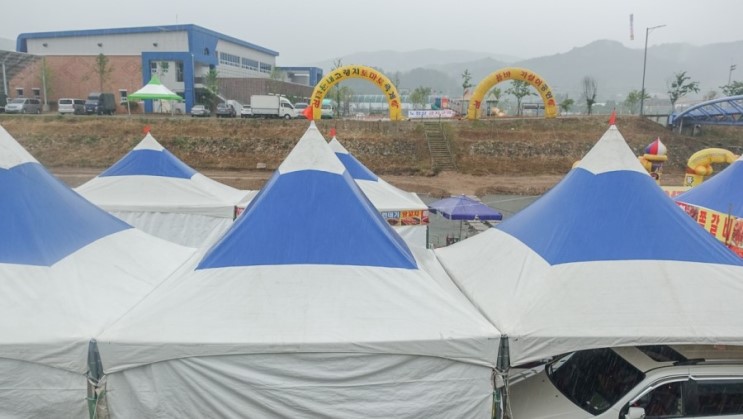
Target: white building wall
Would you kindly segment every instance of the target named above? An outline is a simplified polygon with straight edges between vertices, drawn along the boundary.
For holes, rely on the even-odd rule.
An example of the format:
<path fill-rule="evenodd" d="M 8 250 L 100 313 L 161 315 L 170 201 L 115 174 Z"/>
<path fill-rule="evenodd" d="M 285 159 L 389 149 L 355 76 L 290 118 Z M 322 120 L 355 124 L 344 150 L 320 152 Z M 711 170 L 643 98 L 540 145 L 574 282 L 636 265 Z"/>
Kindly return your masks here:
<path fill-rule="evenodd" d="M 126 34 L 96 35 L 92 36 L 28 39 L 27 44 L 28 53 L 38 55 L 97 55 L 101 53 L 112 56 L 121 55 L 127 56 L 134 55 L 140 55 L 144 51 L 189 51 L 187 31 L 177 32 L 154 32 Z"/>
<path fill-rule="evenodd" d="M 269 64 L 273 70 L 275 66 L 275 57 L 269 54 L 264 53 L 223 40 L 219 40 L 217 44 L 217 51 L 219 55 L 219 59 L 218 70 L 220 77 L 225 77 L 234 78 L 239 77 L 266 78 L 270 77 L 270 71 L 260 71 L 260 63 Z M 221 53 L 226 53 L 240 58 L 240 66 L 231 63 L 225 63 L 222 57 Z M 243 58 L 254 61 L 258 63 L 257 69 L 246 68 L 242 60 Z"/>

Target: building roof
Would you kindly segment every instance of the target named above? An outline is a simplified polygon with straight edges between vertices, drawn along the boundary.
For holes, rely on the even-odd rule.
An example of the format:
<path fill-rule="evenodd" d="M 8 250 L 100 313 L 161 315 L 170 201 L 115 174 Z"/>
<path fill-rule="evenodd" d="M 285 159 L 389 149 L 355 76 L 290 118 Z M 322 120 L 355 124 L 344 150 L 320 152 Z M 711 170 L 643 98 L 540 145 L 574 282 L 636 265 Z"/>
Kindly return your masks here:
<path fill-rule="evenodd" d="M 207 35 L 248 48 L 274 56 L 279 56 L 278 52 L 226 35 L 192 24 L 186 24 L 182 25 L 170 25 L 141 27 L 119 28 L 96 29 L 61 31 L 27 33 L 23 33 L 18 36 L 16 49 L 21 52 L 27 52 L 27 40 L 32 39 L 94 36 L 109 35 L 121 35 L 145 33 L 172 32 L 176 32 L 185 31 L 191 33 L 197 32 Z"/>

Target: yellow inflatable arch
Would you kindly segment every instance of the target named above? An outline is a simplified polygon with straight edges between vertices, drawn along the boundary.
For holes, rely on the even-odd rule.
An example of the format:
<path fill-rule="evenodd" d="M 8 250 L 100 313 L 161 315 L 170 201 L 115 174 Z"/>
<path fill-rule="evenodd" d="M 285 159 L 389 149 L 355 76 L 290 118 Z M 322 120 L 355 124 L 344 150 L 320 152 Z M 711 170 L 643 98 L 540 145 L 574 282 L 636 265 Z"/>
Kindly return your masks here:
<path fill-rule="evenodd" d="M 558 113 L 557 104 L 553 94 L 547 82 L 541 77 L 528 69 L 509 67 L 502 69 L 490 74 L 477 85 L 470 100 L 468 109 L 467 118 L 471 120 L 477 119 L 482 102 L 485 96 L 491 88 L 502 81 L 511 80 L 520 80 L 528 83 L 535 88 L 543 100 L 545 108 L 545 117 L 550 118 L 556 117 Z"/>
<path fill-rule="evenodd" d="M 313 114 L 313 119 L 317 120 L 321 119 L 322 113 L 322 102 L 326 95 L 334 85 L 342 81 L 354 78 L 358 78 L 365 79 L 375 84 L 386 96 L 389 107 L 389 116 L 392 121 L 402 120 L 401 107 L 401 99 L 397 90 L 388 77 L 387 77 L 379 71 L 370 67 L 358 65 L 348 65 L 337 68 L 331 71 L 331 73 L 318 82 L 313 91 L 310 104 Z"/>
<path fill-rule="evenodd" d="M 705 176 L 710 176 L 713 172 L 712 164 L 721 163 L 725 163 L 730 164 L 737 160 L 739 156 L 726 149 L 716 148 L 706 148 L 695 153 L 688 159 L 684 182 L 684 186 L 693 187 L 697 186 L 704 181 Z"/>

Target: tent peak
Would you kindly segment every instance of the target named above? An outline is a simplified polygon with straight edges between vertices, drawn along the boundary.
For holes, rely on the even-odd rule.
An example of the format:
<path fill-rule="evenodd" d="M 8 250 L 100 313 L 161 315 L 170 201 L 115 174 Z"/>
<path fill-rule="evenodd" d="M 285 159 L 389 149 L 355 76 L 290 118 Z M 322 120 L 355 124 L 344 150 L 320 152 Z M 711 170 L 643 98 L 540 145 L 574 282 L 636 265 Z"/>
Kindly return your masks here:
<path fill-rule="evenodd" d="M 346 169 L 338 159 L 314 123 L 313 121 L 307 130 L 294 148 L 279 167 L 278 172 L 282 174 L 306 170 L 315 170 L 338 174 L 342 174 Z"/>
<path fill-rule="evenodd" d="M 592 149 L 586 154 L 577 167 L 588 171 L 596 175 L 609 172 L 618 171 L 634 171 L 649 176 L 647 172 L 636 157 L 615 125 L 611 125 Z"/>
<path fill-rule="evenodd" d="M 132 150 L 148 150 L 161 151 L 165 149 L 152 135 L 148 132 L 144 138 Z"/>

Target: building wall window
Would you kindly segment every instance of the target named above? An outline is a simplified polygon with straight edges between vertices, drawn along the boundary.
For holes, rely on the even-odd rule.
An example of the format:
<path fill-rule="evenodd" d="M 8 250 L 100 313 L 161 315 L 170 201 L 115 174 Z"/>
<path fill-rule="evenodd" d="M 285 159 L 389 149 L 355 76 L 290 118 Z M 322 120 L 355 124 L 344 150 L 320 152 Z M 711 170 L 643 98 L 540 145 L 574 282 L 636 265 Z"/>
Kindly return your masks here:
<path fill-rule="evenodd" d="M 34 97 L 38 97 L 37 98 L 41 96 L 41 89 L 39 88 L 32 88 L 32 90 Z"/>
<path fill-rule="evenodd" d="M 259 65 L 258 61 L 246 58 L 242 58 L 242 68 L 251 70 L 258 71 L 258 65 Z"/>
<path fill-rule="evenodd" d="M 267 63 L 260 63 L 260 72 L 270 74 L 272 71 L 272 65 Z"/>
<path fill-rule="evenodd" d="M 20 97 L 24 96 L 24 89 L 22 88 L 16 88 L 16 96 Z"/>
<path fill-rule="evenodd" d="M 183 82 L 184 80 L 184 65 L 183 61 L 177 61 L 176 64 L 176 81 L 179 82 Z"/>
<path fill-rule="evenodd" d="M 120 104 L 126 104 L 128 101 L 128 91 L 125 89 L 119 89 L 120 97 Z"/>
<path fill-rule="evenodd" d="M 240 57 L 232 54 L 221 52 L 219 54 L 219 59 L 221 64 L 224 64 L 237 67 L 240 67 Z"/>
<path fill-rule="evenodd" d="M 154 61 L 150 61 L 150 66 L 151 74 L 156 74 L 158 70 L 158 63 Z"/>

